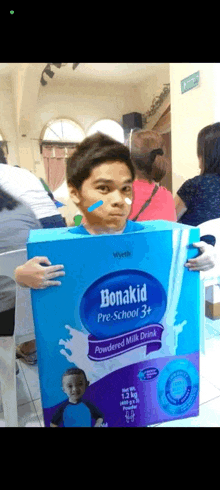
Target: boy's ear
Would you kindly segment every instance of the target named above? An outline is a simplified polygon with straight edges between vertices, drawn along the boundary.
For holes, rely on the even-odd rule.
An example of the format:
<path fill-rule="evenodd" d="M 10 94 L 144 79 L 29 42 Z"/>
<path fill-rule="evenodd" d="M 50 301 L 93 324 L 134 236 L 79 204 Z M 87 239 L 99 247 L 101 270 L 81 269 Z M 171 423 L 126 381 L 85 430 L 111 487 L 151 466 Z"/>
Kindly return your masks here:
<path fill-rule="evenodd" d="M 70 197 L 76 205 L 79 204 L 80 200 L 78 190 L 73 186 L 69 184 L 67 184 L 69 193 L 70 195 Z"/>

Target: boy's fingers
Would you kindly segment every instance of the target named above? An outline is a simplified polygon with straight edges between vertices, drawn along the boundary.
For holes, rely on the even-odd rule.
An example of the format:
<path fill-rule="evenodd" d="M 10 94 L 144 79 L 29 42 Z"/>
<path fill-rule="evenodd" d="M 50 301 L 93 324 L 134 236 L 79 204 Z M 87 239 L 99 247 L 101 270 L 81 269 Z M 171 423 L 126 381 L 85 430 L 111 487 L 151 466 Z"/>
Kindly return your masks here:
<path fill-rule="evenodd" d="M 47 272 L 53 272 L 57 271 L 61 269 L 64 269 L 64 265 L 62 264 L 55 265 L 51 265 L 51 264 L 50 260 L 46 257 L 37 256 L 27 261 L 30 262 L 39 264 L 44 263 L 48 265 L 47 269 L 46 267 Z"/>
<path fill-rule="evenodd" d="M 207 244 L 206 242 L 201 241 L 199 242 L 195 242 L 194 241 L 193 246 L 201 249 L 201 250 L 205 249 L 205 248 Z"/>
<path fill-rule="evenodd" d="M 41 264 L 39 263 L 45 263 L 49 265 L 51 265 L 51 263 L 49 259 L 47 258 L 49 257 L 41 256 L 37 256 L 32 259 L 29 260 L 32 260 L 34 262 Z"/>
<path fill-rule="evenodd" d="M 53 281 L 49 280 L 51 281 L 46 281 L 45 285 L 48 287 L 53 286 L 60 286 L 61 284 L 61 282 L 59 281 Z"/>
<path fill-rule="evenodd" d="M 47 257 L 43 257 L 37 256 L 32 259 L 29 259 L 33 261 L 32 262 L 41 264 L 42 263 L 48 264 L 48 266 L 47 270 L 49 271 L 53 271 L 65 268 L 63 264 L 54 265 L 52 266 L 50 261 Z"/>
<path fill-rule="evenodd" d="M 54 266 L 50 266 L 46 269 L 48 273 L 54 272 L 60 270 L 60 269 L 64 269 L 64 265 L 56 265 Z"/>
<path fill-rule="evenodd" d="M 60 271 L 56 272 L 52 272 L 48 274 L 47 273 L 47 277 L 48 279 L 57 277 L 62 276 L 66 275 L 65 274 L 65 272 L 63 271 Z"/>
<path fill-rule="evenodd" d="M 61 282 L 59 281 L 53 281 L 49 280 L 51 281 L 44 281 L 42 285 L 36 289 L 45 289 L 52 286 L 60 286 L 61 284 Z"/>

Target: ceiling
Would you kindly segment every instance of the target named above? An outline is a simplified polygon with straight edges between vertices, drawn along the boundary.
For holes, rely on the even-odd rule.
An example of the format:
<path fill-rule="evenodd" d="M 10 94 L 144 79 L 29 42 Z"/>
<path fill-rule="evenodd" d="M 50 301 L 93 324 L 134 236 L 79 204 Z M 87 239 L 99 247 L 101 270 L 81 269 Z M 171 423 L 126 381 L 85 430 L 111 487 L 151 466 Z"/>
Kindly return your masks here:
<path fill-rule="evenodd" d="M 34 108 L 37 107 L 39 93 L 46 94 L 64 86 L 71 86 L 76 82 L 76 86 L 84 86 L 84 88 L 91 84 L 95 86 L 100 82 L 100 87 L 105 88 L 106 84 L 110 84 L 113 89 L 112 94 L 117 86 L 123 89 L 125 85 L 129 92 L 130 88 L 135 89 L 143 83 L 145 88 L 147 79 L 152 77 L 152 81 L 153 87 L 157 80 L 169 80 L 169 63 L 80 63 L 73 71 L 73 63 L 65 63 L 59 68 L 50 63 L 0 63 L 0 81 L 1 87 L 9 87 L 13 90 L 16 113 L 16 118 L 19 134 L 28 134 L 31 127 L 31 118 L 34 117 Z M 43 77 L 48 83 L 46 92 L 44 87 L 40 82 L 42 74 L 48 64 L 54 73 L 54 76 L 51 81 L 49 77 L 44 71 Z"/>
<path fill-rule="evenodd" d="M 140 83 L 150 76 L 155 74 L 161 70 L 169 70 L 169 63 L 80 63 L 73 72 L 72 67 L 73 63 L 67 63 L 59 69 L 53 65 L 51 68 L 55 75 L 57 81 L 74 77 L 77 80 L 97 80 L 105 82 L 124 83 Z M 21 65 L 21 63 L 0 63 L 0 76 L 12 75 Z M 32 67 L 34 66 L 41 71 L 46 67 L 47 63 L 31 63 Z M 46 74 L 45 78 L 47 78 Z"/>
<path fill-rule="evenodd" d="M 162 63 L 80 63 L 73 72 L 72 65 L 72 63 L 68 63 L 66 66 L 62 66 L 60 69 L 55 67 L 51 69 L 55 71 L 57 77 L 64 78 L 73 77 L 73 73 L 75 78 L 80 79 L 97 80 L 105 82 L 105 81 L 122 83 L 139 83 L 146 80 L 146 78 L 154 73 L 161 68 Z"/>

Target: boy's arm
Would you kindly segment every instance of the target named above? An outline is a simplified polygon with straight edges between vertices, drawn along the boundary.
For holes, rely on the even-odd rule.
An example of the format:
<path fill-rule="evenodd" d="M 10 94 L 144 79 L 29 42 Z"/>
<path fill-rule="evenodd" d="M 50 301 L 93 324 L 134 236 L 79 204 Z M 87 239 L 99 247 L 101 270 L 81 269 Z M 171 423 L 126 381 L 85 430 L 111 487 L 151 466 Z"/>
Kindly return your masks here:
<path fill-rule="evenodd" d="M 98 427 L 104 422 L 104 418 L 102 412 L 94 405 L 89 401 L 88 400 L 84 400 L 85 405 L 88 407 L 91 413 L 92 419 L 93 417 L 96 421 L 94 427 Z"/>

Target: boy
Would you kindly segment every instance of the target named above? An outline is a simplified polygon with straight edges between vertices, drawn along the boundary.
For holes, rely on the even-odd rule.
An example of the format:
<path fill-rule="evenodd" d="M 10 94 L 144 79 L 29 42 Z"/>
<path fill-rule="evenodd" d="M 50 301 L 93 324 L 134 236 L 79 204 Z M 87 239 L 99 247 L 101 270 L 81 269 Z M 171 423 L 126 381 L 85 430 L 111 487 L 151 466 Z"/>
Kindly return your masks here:
<path fill-rule="evenodd" d="M 84 139 L 72 156 L 67 160 L 67 182 L 71 198 L 81 211 L 84 216 L 84 223 L 72 229 L 73 234 L 98 234 L 115 233 L 119 234 L 144 229 L 140 222 L 133 222 L 127 219 L 130 213 L 132 198 L 132 184 L 135 178 L 135 174 L 128 147 L 103 134 L 99 133 Z M 44 289 L 49 286 L 60 285 L 59 281 L 50 280 L 65 274 L 62 265 L 51 266 L 48 257 L 35 257 L 15 270 L 15 279 L 22 286 L 26 286 L 35 289 Z M 212 246 L 202 241 L 192 245 L 201 249 L 202 255 L 189 261 L 184 265 L 191 270 L 208 270 L 215 266 L 215 251 Z M 91 212 L 87 211 L 89 207 L 101 199 L 104 203 Z M 42 267 L 40 263 L 45 263 L 49 267 Z"/>
<path fill-rule="evenodd" d="M 49 427 L 57 427 L 62 424 L 65 427 L 91 427 L 91 418 L 97 419 L 94 427 L 100 427 L 104 420 L 101 412 L 91 403 L 82 399 L 85 392 L 90 383 L 87 380 L 85 373 L 82 369 L 76 368 L 70 368 L 62 375 L 62 389 L 68 395 L 68 400 L 62 403 L 53 416 Z"/>

